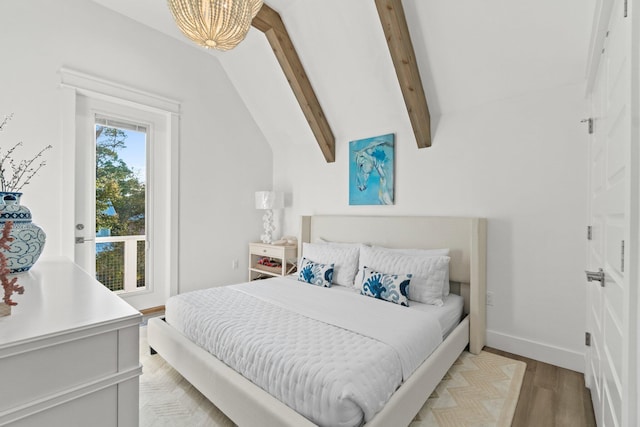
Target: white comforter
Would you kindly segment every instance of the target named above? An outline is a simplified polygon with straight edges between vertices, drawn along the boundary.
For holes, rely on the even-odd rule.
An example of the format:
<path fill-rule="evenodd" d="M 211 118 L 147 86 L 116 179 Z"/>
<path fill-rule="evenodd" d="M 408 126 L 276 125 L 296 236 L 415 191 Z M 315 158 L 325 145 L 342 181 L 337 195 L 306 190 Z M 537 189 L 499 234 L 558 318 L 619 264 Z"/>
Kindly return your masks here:
<path fill-rule="evenodd" d="M 396 389 L 442 341 L 442 332 L 437 318 L 431 314 L 347 292 L 338 292 L 294 281 L 288 278 L 275 278 L 269 280 L 187 293 L 170 298 L 166 305 L 166 321 L 222 361 L 283 402 L 315 423 L 324 426 L 356 426 L 371 419 L 382 407 Z"/>

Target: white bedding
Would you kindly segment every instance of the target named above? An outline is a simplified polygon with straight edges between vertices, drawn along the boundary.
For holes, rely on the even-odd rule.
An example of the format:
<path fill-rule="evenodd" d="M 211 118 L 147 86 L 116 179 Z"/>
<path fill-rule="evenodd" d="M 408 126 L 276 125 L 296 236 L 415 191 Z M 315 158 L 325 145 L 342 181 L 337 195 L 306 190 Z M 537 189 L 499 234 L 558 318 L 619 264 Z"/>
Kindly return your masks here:
<path fill-rule="evenodd" d="M 442 332 L 443 339 L 447 337 L 460 322 L 461 320 L 464 307 L 464 299 L 462 296 L 451 293 L 449 295 L 443 298 L 444 303 L 442 307 L 438 307 L 433 305 L 418 303 L 410 300 L 410 308 L 416 310 L 434 312 L 437 316 L 439 320 Z"/>
<path fill-rule="evenodd" d="M 382 407 L 400 384 L 441 343 L 443 331 L 435 311 L 408 308 L 347 292 L 304 284 L 288 278 L 276 278 L 268 280 L 187 293 L 170 298 L 166 305 L 166 321 L 222 361 L 280 400 L 318 425 L 355 426 L 371 419 Z"/>
<path fill-rule="evenodd" d="M 443 298 L 444 303 L 443 306 L 439 307 L 414 301 L 410 301 L 410 309 L 434 313 L 438 318 L 442 333 L 442 339 L 446 338 L 461 321 L 464 308 L 464 297 L 453 293 L 450 293 L 447 297 Z M 359 290 L 352 287 L 338 286 L 333 286 L 331 289 L 336 291 L 360 294 Z M 291 275 L 286 277 L 294 278 L 298 276 Z"/>

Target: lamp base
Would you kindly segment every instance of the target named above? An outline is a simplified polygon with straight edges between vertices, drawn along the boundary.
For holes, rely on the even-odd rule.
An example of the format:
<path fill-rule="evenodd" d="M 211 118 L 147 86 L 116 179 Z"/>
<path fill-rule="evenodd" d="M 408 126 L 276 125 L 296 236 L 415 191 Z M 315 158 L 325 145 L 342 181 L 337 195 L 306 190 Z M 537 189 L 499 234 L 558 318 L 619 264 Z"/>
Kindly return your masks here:
<path fill-rule="evenodd" d="M 272 234 L 274 230 L 275 232 L 275 227 L 273 223 L 273 211 L 268 208 L 263 216 L 263 220 L 264 232 L 261 236 L 262 243 L 271 244 L 272 242 Z"/>

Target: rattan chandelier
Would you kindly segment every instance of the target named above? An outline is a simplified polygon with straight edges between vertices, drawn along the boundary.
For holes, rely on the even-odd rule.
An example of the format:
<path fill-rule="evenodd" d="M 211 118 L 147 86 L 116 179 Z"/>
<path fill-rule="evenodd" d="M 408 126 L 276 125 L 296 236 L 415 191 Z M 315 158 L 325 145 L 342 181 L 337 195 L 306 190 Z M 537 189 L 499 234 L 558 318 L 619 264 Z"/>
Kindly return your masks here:
<path fill-rule="evenodd" d="M 246 37 L 253 19 L 262 6 L 263 0 L 168 0 L 169 7 L 179 29 L 190 39 L 202 47 L 226 51 L 234 48 Z"/>

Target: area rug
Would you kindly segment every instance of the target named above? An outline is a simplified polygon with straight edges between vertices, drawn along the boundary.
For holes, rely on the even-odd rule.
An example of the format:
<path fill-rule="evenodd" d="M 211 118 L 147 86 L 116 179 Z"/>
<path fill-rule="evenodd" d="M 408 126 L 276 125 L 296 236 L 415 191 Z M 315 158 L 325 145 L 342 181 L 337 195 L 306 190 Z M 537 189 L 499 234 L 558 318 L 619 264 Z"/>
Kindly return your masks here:
<path fill-rule="evenodd" d="M 143 367 L 143 372 L 140 378 L 139 417 L 139 427 L 231 427 L 236 425 L 203 395 L 158 355 L 150 356 L 147 341 L 146 327 L 140 327 L 140 361 Z"/>
<path fill-rule="evenodd" d="M 477 356 L 464 351 L 431 395 L 410 426 L 419 427 L 510 427 L 513 418 L 526 368 L 526 363 L 483 351 Z"/>
<path fill-rule="evenodd" d="M 526 366 L 524 363 L 483 351 L 478 356 L 464 352 L 450 369 L 441 382 L 410 425 L 412 427 L 493 427 L 510 426 L 515 409 Z M 159 356 L 150 356 L 146 336 L 146 327 L 140 327 L 140 360 L 143 366 L 143 373 L 140 379 L 140 427 L 175 426 L 230 427 L 235 424 Z"/>

